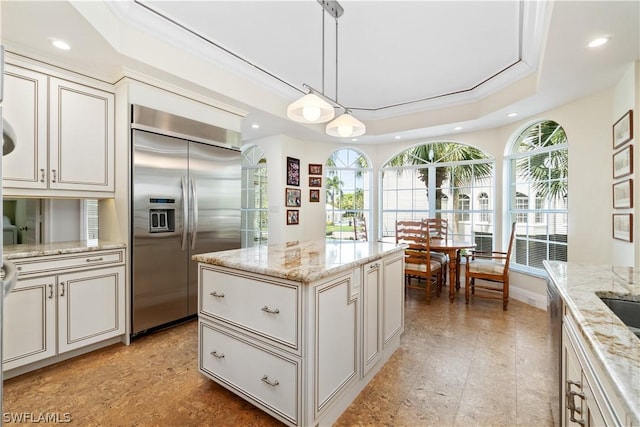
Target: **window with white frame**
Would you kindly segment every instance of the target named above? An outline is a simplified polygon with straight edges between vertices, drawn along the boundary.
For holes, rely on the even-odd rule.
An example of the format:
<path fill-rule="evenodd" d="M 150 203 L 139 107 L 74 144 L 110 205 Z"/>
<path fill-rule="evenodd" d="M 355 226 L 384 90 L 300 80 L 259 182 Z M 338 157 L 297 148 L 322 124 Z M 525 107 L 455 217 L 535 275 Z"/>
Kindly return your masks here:
<path fill-rule="evenodd" d="M 241 243 L 242 247 L 249 247 L 263 245 L 267 244 L 268 238 L 268 209 L 267 186 L 267 162 L 263 150 L 258 146 L 252 146 L 242 151 L 241 224 Z"/>
<path fill-rule="evenodd" d="M 478 202 L 480 211 L 480 222 L 484 223 L 488 223 L 491 219 L 489 201 L 489 197 L 487 193 L 483 192 L 478 196 Z"/>
<path fill-rule="evenodd" d="M 357 220 L 358 224 L 366 223 L 368 239 L 372 239 L 370 224 L 371 212 L 371 169 L 370 162 L 362 152 L 354 148 L 342 148 L 330 155 L 326 162 L 324 171 L 326 202 L 326 239 L 353 240 L 356 234 L 354 228 Z"/>
<path fill-rule="evenodd" d="M 451 236 L 474 240 L 482 250 L 493 248 L 494 211 L 490 202 L 480 203 L 479 195 L 484 193 L 488 199 L 495 194 L 494 172 L 495 168 L 495 159 L 475 147 L 453 142 L 435 142 L 410 148 L 396 155 L 381 168 L 381 207 L 379 231 L 383 239 L 391 241 L 395 240 L 395 223 L 400 220 L 422 219 L 432 217 L 448 218 Z M 480 215 L 484 215 L 484 224 L 480 225 Z"/>
<path fill-rule="evenodd" d="M 510 218 L 517 221 L 516 236 L 511 264 L 514 268 L 535 273 L 543 273 L 543 260 L 555 260 L 566 261 L 568 246 L 567 236 L 568 158 L 568 142 L 564 129 L 555 121 L 540 121 L 524 129 L 511 143 L 510 152 L 507 156 L 509 171 L 509 206 Z"/>

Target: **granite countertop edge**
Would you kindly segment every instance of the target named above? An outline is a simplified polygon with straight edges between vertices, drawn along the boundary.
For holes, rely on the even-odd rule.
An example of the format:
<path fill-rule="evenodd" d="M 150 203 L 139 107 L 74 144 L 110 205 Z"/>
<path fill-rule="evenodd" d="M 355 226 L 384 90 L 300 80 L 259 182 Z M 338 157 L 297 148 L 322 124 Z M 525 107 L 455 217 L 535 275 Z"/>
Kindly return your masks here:
<path fill-rule="evenodd" d="M 126 248 L 126 244 L 122 242 L 118 242 L 103 240 L 81 240 L 77 241 L 69 241 L 52 243 L 36 244 L 31 244 L 9 245 L 3 247 L 3 258 L 7 260 L 18 260 L 24 258 L 68 254 L 115 249 Z"/>
<path fill-rule="evenodd" d="M 376 248 L 366 255 L 343 263 L 328 266 L 321 263 L 311 266 L 307 264 L 298 266 L 294 261 L 288 266 L 286 260 L 269 265 L 260 262 L 246 261 L 243 257 L 247 250 L 257 250 L 254 248 L 240 249 L 228 251 L 206 253 L 193 255 L 192 259 L 202 263 L 239 270 L 302 283 L 309 283 L 346 271 L 351 270 L 355 267 L 377 260 L 394 253 L 403 251 L 405 246 L 379 242 L 372 242 L 368 248 Z M 305 258 L 315 251 L 324 241 L 303 242 L 300 246 L 301 252 L 300 257 Z M 291 249 L 287 244 L 269 245 L 267 250 L 278 254 Z M 353 242 L 347 242 L 342 245 L 356 244 Z"/>
<path fill-rule="evenodd" d="M 632 267 L 616 267 L 608 265 L 594 265 L 553 261 L 544 261 L 544 266 L 555 285 L 569 311 L 575 320 L 581 334 L 597 359 L 596 361 L 608 377 L 608 381 L 612 383 L 618 399 L 624 403 L 629 415 L 633 417 L 633 425 L 640 424 L 640 406 L 636 404 L 640 399 L 640 341 L 598 297 L 604 296 L 635 300 L 640 300 L 640 278 Z"/>

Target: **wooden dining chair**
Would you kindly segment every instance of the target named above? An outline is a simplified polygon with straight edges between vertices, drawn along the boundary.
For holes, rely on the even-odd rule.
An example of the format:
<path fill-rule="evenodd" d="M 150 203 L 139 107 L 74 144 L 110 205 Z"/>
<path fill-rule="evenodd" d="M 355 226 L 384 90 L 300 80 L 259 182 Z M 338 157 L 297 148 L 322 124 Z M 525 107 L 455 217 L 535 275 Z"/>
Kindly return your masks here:
<path fill-rule="evenodd" d="M 465 255 L 466 259 L 465 284 L 465 300 L 468 305 L 471 294 L 481 298 L 502 299 L 503 303 L 503 310 L 507 310 L 507 306 L 509 301 L 509 266 L 514 240 L 516 223 L 513 222 L 507 252 L 487 251 L 471 251 Z M 482 291 L 478 294 L 475 293 L 476 287 Z M 476 283 L 476 279 L 482 280 L 482 283 Z"/>
<path fill-rule="evenodd" d="M 438 297 L 442 289 L 443 279 L 441 264 L 437 261 L 431 259 L 431 254 L 429 248 L 429 239 L 426 226 L 423 221 L 396 221 L 396 242 L 406 245 L 405 252 L 405 288 L 413 288 L 426 290 L 427 303 L 430 304 L 431 296 L 434 291 Z M 416 279 L 418 284 L 414 285 L 412 282 L 412 279 Z M 420 286 L 423 278 L 425 282 L 425 286 Z M 432 285 L 435 285 L 435 289 L 432 289 Z"/>
<path fill-rule="evenodd" d="M 428 234 L 430 238 L 442 239 L 446 240 L 449 236 L 448 220 L 444 218 L 427 218 L 422 220 L 424 221 L 427 227 Z M 449 260 L 447 255 L 441 252 L 431 251 L 431 258 L 437 261 L 441 264 L 443 279 L 443 283 L 447 284 L 446 278 Z"/>
<path fill-rule="evenodd" d="M 365 217 L 354 217 L 354 239 L 359 240 L 368 241 L 367 226 Z"/>

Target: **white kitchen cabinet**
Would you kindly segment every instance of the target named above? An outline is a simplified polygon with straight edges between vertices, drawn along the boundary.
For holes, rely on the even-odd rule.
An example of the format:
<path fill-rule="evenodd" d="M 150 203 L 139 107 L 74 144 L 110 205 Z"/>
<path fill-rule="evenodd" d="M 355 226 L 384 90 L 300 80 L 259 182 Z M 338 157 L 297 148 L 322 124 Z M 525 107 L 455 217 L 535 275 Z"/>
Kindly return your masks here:
<path fill-rule="evenodd" d="M 25 258 L 14 260 L 19 272 L 17 285 L 4 301 L 3 335 L 3 370 L 10 370 L 125 334 L 125 282 L 124 249 L 118 250 L 95 251 L 52 256 Z"/>
<path fill-rule="evenodd" d="M 324 425 L 333 422 L 373 377 L 397 347 L 404 326 L 403 317 L 404 294 L 403 287 L 402 252 L 395 252 L 370 262 L 305 283 L 204 263 L 199 263 L 199 366 L 200 372 L 289 425 Z"/>
<path fill-rule="evenodd" d="M 385 347 L 402 333 L 404 328 L 404 253 L 394 255 L 382 259 L 383 269 L 383 312 L 382 316 L 383 326 L 383 346 Z"/>
<path fill-rule="evenodd" d="M 4 195 L 21 196 L 107 197 L 114 192 L 114 157 L 115 153 L 114 124 L 114 94 L 109 92 L 28 69 L 7 64 L 5 74 L 5 99 L 3 105 L 4 116 L 16 132 L 16 150 L 3 157 L 3 179 Z"/>
<path fill-rule="evenodd" d="M 35 189 L 47 189 L 46 172 L 48 168 L 47 159 L 48 140 L 47 113 L 48 77 L 43 74 L 26 69 L 6 64 L 4 86 L 3 117 L 13 129 L 16 135 L 16 144 L 14 150 L 3 157 L 2 162 L 3 187 L 8 188 Z"/>
<path fill-rule="evenodd" d="M 586 427 L 599 426 L 620 426 L 625 425 L 625 414 L 617 414 L 614 405 L 610 400 L 613 394 L 607 391 L 607 387 L 599 378 L 589 360 L 589 355 L 577 332 L 574 322 L 569 316 L 565 316 L 563 324 L 562 341 L 562 409 L 563 407 L 562 426 L 582 426 Z"/>
<path fill-rule="evenodd" d="M 366 375 L 369 371 L 377 362 L 380 357 L 382 351 L 383 345 L 382 329 L 383 325 L 381 314 L 383 310 L 383 283 L 382 264 L 380 260 L 363 265 L 362 295 L 363 301 L 363 375 Z"/>
<path fill-rule="evenodd" d="M 7 370 L 56 355 L 56 300 L 55 296 L 56 282 L 56 275 L 49 275 L 33 278 L 24 278 L 19 280 L 14 288 L 4 301 L 3 324 L 3 369 Z"/>

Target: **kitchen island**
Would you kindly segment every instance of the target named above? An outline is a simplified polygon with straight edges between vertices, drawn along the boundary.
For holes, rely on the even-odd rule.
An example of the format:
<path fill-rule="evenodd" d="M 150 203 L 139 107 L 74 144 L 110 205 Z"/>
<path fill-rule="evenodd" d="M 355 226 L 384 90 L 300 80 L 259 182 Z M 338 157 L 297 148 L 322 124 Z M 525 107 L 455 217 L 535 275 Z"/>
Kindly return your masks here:
<path fill-rule="evenodd" d="M 403 248 L 390 243 L 372 242 L 331 242 L 320 241 L 294 242 L 196 255 L 192 258 L 198 262 L 199 350 L 199 368 L 200 372 L 288 425 L 330 425 L 338 418 L 399 346 L 400 336 L 404 329 L 404 265 Z"/>
<path fill-rule="evenodd" d="M 545 261 L 544 265 L 549 275 L 552 285 L 562 299 L 562 357 L 560 361 L 562 374 L 561 387 L 563 425 L 569 425 L 572 418 L 585 421 L 585 425 L 613 425 L 640 426 L 640 339 L 605 304 L 600 298 L 609 298 L 640 302 L 640 273 L 632 268 L 603 265 L 591 265 L 550 261 Z"/>

